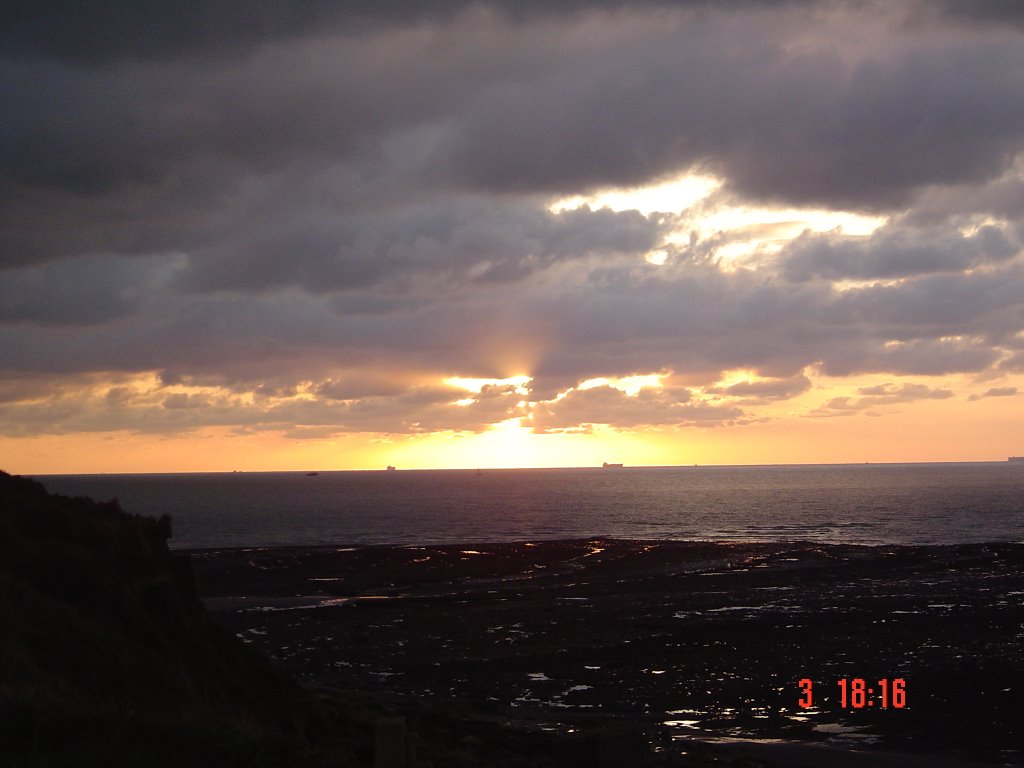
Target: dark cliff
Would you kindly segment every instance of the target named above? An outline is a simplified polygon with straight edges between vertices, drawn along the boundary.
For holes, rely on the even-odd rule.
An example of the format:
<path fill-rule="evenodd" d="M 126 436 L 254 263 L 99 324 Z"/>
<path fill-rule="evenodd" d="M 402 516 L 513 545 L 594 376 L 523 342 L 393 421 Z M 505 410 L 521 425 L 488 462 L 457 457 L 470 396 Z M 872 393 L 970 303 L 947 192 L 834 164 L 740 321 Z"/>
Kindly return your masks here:
<path fill-rule="evenodd" d="M 37 482 L 0 472 L 0 737 L 5 765 L 317 765 L 328 759 L 321 746 L 313 746 L 323 718 L 309 695 L 209 619 L 200 601 L 188 558 L 169 551 L 170 522 L 125 514 L 116 501 L 105 503 L 51 495 Z M 336 744 L 329 758 L 334 766 L 349 763 Z"/>

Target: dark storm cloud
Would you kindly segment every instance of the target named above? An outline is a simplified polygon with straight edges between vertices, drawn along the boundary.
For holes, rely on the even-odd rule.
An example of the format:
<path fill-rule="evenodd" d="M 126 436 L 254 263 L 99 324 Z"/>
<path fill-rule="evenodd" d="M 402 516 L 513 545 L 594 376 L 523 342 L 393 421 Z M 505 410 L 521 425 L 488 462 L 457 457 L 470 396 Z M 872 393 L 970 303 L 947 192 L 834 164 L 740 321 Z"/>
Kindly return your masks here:
<path fill-rule="evenodd" d="M 837 375 L 876 371 L 922 374 L 983 370 L 1001 357 L 997 343 L 1008 343 L 1023 324 L 1024 280 L 1019 267 L 981 274 L 928 276 L 901 284 L 838 292 L 822 282 L 795 287 L 752 272 L 722 273 L 711 267 L 593 269 L 584 280 L 566 263 L 552 273 L 512 288 L 484 285 L 442 301 L 381 308 L 294 292 L 251 297 L 227 295 L 188 297 L 166 294 L 149 298 L 146 313 L 88 328 L 50 327 L 41 323 L 0 326 L 0 355 L 8 369 L 44 372 L 167 370 L 196 375 L 222 374 L 228 381 L 274 379 L 282 369 L 306 379 L 325 379 L 336 369 L 382 367 L 488 377 L 513 374 L 498 367 L 514 340 L 526 345 L 529 372 L 538 378 L 536 397 L 549 397 L 591 377 L 671 370 L 701 373 L 708 384 L 723 370 L 754 367 L 763 377 L 796 378 L 806 366 L 820 364 L 826 373 Z"/>
<path fill-rule="evenodd" d="M 756 17 L 643 32 L 642 42 L 624 35 L 599 56 L 580 56 L 545 78 L 498 82 L 482 92 L 443 149 L 439 164 L 456 178 L 488 190 L 563 191 L 606 184 L 635 184 L 668 171 L 702 164 L 724 175 L 732 189 L 746 196 L 808 204 L 878 209 L 905 201 L 911 192 L 926 185 L 982 180 L 1000 171 L 1008 156 L 1021 148 L 1024 106 L 1008 101 L 1017 90 L 1024 59 L 1019 46 L 1004 42 L 986 47 L 916 39 L 863 61 L 850 64 L 828 46 L 806 46 L 798 53 L 765 42 L 765 36 L 786 35 L 775 27 L 779 20 Z"/>
<path fill-rule="evenodd" d="M 863 289 L 843 292 L 830 308 L 830 322 L 854 328 L 870 328 L 892 340 L 934 339 L 970 334 L 1002 342 L 1021 328 L 1022 296 L 1020 292 L 1024 286 L 1024 272 L 1020 265 L 1009 265 L 1006 269 L 962 274 L 932 275 L 894 285 L 873 285 Z"/>
<path fill-rule="evenodd" d="M 958 272 L 984 264 L 1005 262 L 1021 252 L 1020 244 L 1009 239 L 1004 231 L 992 226 L 984 226 L 969 237 L 958 232 L 940 233 L 930 228 L 923 231 L 914 231 L 901 228 L 883 228 L 868 238 L 848 238 L 830 233 L 816 234 L 806 233 L 789 244 L 781 254 L 782 275 L 790 280 L 801 281 L 818 277 L 830 280 L 895 278 L 935 272 Z"/>
<path fill-rule="evenodd" d="M 272 3 L 5 4 L 0 28 L 0 399 L 8 403 L 0 418 L 12 432 L 136 429 L 153 432 L 205 426 L 282 430 L 305 437 L 351 431 L 475 430 L 516 415 L 521 394 L 498 386 L 456 406 L 464 393 L 433 385 L 451 375 L 501 378 L 528 373 L 537 430 L 738 423 L 750 408 L 804 393 L 817 373 L 917 375 L 1022 371 L 1024 172 L 1023 44 L 1015 27 L 996 24 L 998 14 L 953 2 L 915 17 L 886 3 L 689 3 Z M 725 187 L 706 207 L 784 203 L 878 211 L 891 222 L 868 238 L 808 233 L 756 268 L 727 270 L 715 252 L 741 233 L 710 233 L 687 248 L 664 240 L 681 218 L 606 210 L 548 210 L 552 195 L 658 181 L 688 168 L 716 175 Z M 587 378 L 663 372 L 668 387 L 628 396 L 612 388 L 577 389 Z M 752 368 L 763 380 L 714 389 L 723 371 Z M 162 375 L 145 393 L 121 380 L 136 371 Z M 644 253 L 661 248 L 670 256 L 662 268 L 644 263 Z M 856 402 L 914 395 L 901 390 L 856 395 Z M 772 237 L 769 226 L 753 223 L 742 234 Z M 985 17 L 967 33 L 949 20 Z M 117 380 L 105 393 L 83 375 Z M 691 386 L 719 399 L 696 401 Z M 877 282 L 841 289 L 844 280 Z"/>
<path fill-rule="evenodd" d="M 1024 6 L 1017 0 L 939 0 L 934 4 L 942 12 L 951 16 L 958 20 L 986 23 L 1010 24 L 1016 26 L 1024 25 Z"/>
<path fill-rule="evenodd" d="M 764 375 L 794 376 L 806 363 L 806 351 L 787 356 L 785 347 L 794 351 L 801 346 L 798 317 L 816 314 L 828 295 L 814 287 L 799 290 L 781 289 L 750 273 L 725 274 L 710 266 L 680 268 L 676 273 L 657 267 L 593 271 L 588 281 L 567 289 L 554 289 L 541 298 L 535 314 L 560 317 L 559 327 L 553 328 L 559 342 L 541 367 L 540 373 L 560 373 L 587 378 L 605 375 L 608 370 L 645 371 L 667 368 L 678 371 L 701 370 L 716 371 L 744 366 L 761 368 Z M 651 365 L 659 357 L 662 365 Z"/>
<path fill-rule="evenodd" d="M 82 257 L 4 272 L 0 286 L 0 322 L 21 322 L 54 325 L 91 325 L 134 314 L 151 294 L 166 287 L 183 265 L 181 257 L 144 257 L 133 259 L 121 257 L 100 256 L 91 258 Z"/>
<path fill-rule="evenodd" d="M 10 58 L 45 57 L 92 64 L 103 64 L 126 59 L 154 59 L 201 55 L 238 55 L 265 43 L 325 32 L 354 31 L 372 22 L 386 23 L 388 19 L 410 23 L 441 10 L 449 12 L 467 3 L 410 3 L 399 0 L 375 0 L 371 2 L 338 2 L 334 0 L 300 0 L 284 3 L 273 0 L 221 0 L 213 3 L 200 0 L 113 0 L 106 2 L 67 2 L 60 0 L 10 0 L 0 15 L 0 49 Z"/>
<path fill-rule="evenodd" d="M 487 5 L 516 20 L 591 10 L 667 5 L 700 7 L 713 4 L 721 8 L 767 7 L 800 4 L 808 0 L 563 0 L 555 4 L 544 0 L 505 0 L 482 3 L 477 0 L 434 0 L 424 3 L 393 0 L 220 0 L 211 3 L 203 0 L 110 0 L 101 3 L 69 2 L 65 0 L 8 0 L 0 13 L 0 51 L 9 58 L 46 57 L 96 65 L 126 59 L 157 59 L 200 55 L 215 56 L 240 55 L 262 44 L 309 35 L 357 33 L 388 25 L 409 25 L 430 21 L 443 21 L 472 5 Z"/>
<path fill-rule="evenodd" d="M 713 6 L 720 10 L 773 9 L 810 4 L 811 0 L 564 0 L 555 4 L 544 0 L 437 0 L 427 3 L 411 3 L 406 0 L 297 0 L 285 3 L 274 0 L 219 0 L 216 4 L 199 0 L 111 0 L 102 3 L 68 2 L 61 0 L 7 0 L 0 15 L 0 52 L 8 58 L 45 57 L 96 65 L 126 59 L 152 59 L 202 55 L 211 56 L 240 55 L 260 45 L 310 35 L 363 33 L 381 26 L 443 21 L 473 5 L 487 5 L 514 19 L 524 21 L 547 15 L 563 15 L 595 10 L 633 9 L 663 5 L 698 7 Z M 1017 0 L 940 0 L 919 4 L 921 11 L 947 14 L 958 20 L 1024 25 L 1024 12 Z M 849 0 L 844 4 L 854 8 L 872 5 L 862 0 Z M 819 7 L 827 3 L 813 0 Z"/>
<path fill-rule="evenodd" d="M 845 376 L 857 373 L 874 372 L 886 372 L 907 375 L 939 375 L 982 371 L 998 361 L 1000 353 L 986 345 L 956 340 L 928 339 L 905 342 L 875 342 L 850 345 L 837 353 L 823 358 L 821 366 L 822 372 L 832 376 Z"/>
<path fill-rule="evenodd" d="M 966 227 L 973 230 L 980 222 L 991 221 L 1007 222 L 1004 229 L 1015 231 L 1016 243 L 1024 242 L 1024 158 L 1018 156 L 1014 162 L 1008 164 L 1001 175 L 983 184 L 977 185 L 962 184 L 927 189 L 917 198 L 912 208 L 894 218 L 893 226 L 926 231 L 931 227 L 940 232 L 949 231 L 951 227 Z"/>
<path fill-rule="evenodd" d="M 213 425 L 290 428 L 290 424 L 330 432 L 374 430 L 408 432 L 447 428 L 473 430 L 516 415 L 519 397 L 507 388 L 487 390 L 468 407 L 452 404 L 465 395 L 448 388 L 409 388 L 385 372 L 387 368 L 444 375 L 496 375 L 493 355 L 504 356 L 503 335 L 534 338 L 541 346 L 529 400 L 546 400 L 590 377 L 667 370 L 712 383 L 722 370 L 751 366 L 772 379 L 716 391 L 747 404 L 795 395 L 808 386 L 801 369 L 816 366 L 829 375 L 882 372 L 906 376 L 985 371 L 1004 353 L 976 338 L 942 338 L 927 326 L 912 340 L 892 341 L 888 319 L 865 313 L 855 322 L 835 322 L 840 308 L 868 290 L 838 294 L 822 283 L 797 292 L 744 273 L 726 275 L 701 267 L 663 278 L 654 267 L 634 273 L 580 283 L 575 290 L 556 289 L 548 296 L 529 282 L 511 294 L 497 290 L 400 314 L 336 315 L 325 300 L 298 294 L 288 297 L 212 297 L 184 304 L 168 300 L 161 315 L 109 322 L 100 327 L 58 328 L 41 325 L 0 330 L 0 351 L 9 368 L 77 375 L 75 371 L 170 369 L 190 372 L 167 376 L 153 405 L 133 405 L 123 392 L 112 400 L 78 402 L 73 390 L 54 389 L 46 402 L 15 400 L 2 416 L 10 431 L 113 429 L 125 428 L 159 432 Z M 617 427 L 733 423 L 745 415 L 736 405 L 693 401 L 689 388 L 671 386 L 664 391 L 644 389 L 634 398 L 605 386 L 574 392 L 556 402 L 540 402 L 532 425 L 539 430 L 577 429 L 596 422 Z M 175 386 L 228 386 L 242 394 L 274 380 L 281 383 L 250 403 L 201 393 L 196 401 L 178 396 Z M 1017 272 L 1005 271 L 990 280 L 1018 298 L 1010 307 L 1020 317 L 1024 287 Z M 280 402 L 274 398 L 294 394 L 295 376 L 317 381 L 312 402 Z M 865 405 L 888 405 L 877 398 L 921 394 L 911 389 L 860 393 Z M 977 302 L 975 318 L 953 309 L 953 317 L 980 329 L 987 323 L 985 302 Z M 897 286 L 884 294 L 896 308 L 906 301 Z M 24 396 L 45 392 L 39 381 L 18 390 Z M 281 377 L 282 371 L 292 372 L 292 390 Z M 956 279 L 967 284 L 979 278 L 965 274 Z M 330 372 L 340 367 L 352 372 L 341 377 Z"/>
<path fill-rule="evenodd" d="M 516 305 L 516 296 L 496 287 L 482 288 L 455 301 L 443 301 L 388 313 L 336 312 L 330 300 L 299 292 L 254 296 L 220 295 L 190 298 L 170 293 L 151 298 L 145 313 L 93 327 L 57 327 L 40 324 L 0 326 L 0 356 L 6 370 L 66 374 L 82 371 L 110 371 L 169 370 L 169 383 L 254 386 L 265 380 L 285 388 L 305 380 L 324 380 L 339 370 L 389 370 L 429 372 L 436 375 L 461 375 L 493 377 L 500 372 L 496 366 L 509 352 L 502 340 L 509 331 L 543 333 L 542 320 L 525 317 Z"/>
<path fill-rule="evenodd" d="M 634 184 L 696 165 L 718 172 L 742 196 L 881 210 L 928 185 L 982 180 L 999 173 L 1024 139 L 1024 102 L 1017 98 L 1024 51 L 1007 38 L 954 40 L 920 31 L 900 37 L 881 22 L 868 22 L 882 39 L 869 53 L 836 50 L 842 25 L 867 23 L 847 10 L 812 17 L 755 4 L 749 12 L 689 14 L 673 7 L 622 8 L 613 13 L 545 15 L 519 24 L 477 8 L 417 27 L 376 27 L 361 36 L 293 35 L 245 54 L 208 61 L 191 57 L 97 67 L 24 59 L 5 65 L 0 92 L 5 129 L 0 135 L 0 262 L 16 263 L 90 252 L 203 251 L 240 259 L 231 249 L 259 213 L 299 197 L 333 216 L 392 205 L 396 199 L 435 200 L 453 186 L 475 191 L 547 194 L 610 184 Z M 302 214 L 285 224 L 301 227 Z"/>
<path fill-rule="evenodd" d="M 682 267 L 674 273 L 659 269 L 603 271 L 589 282 L 567 289 L 553 290 L 527 307 L 531 316 L 559 318 L 550 329 L 551 351 L 534 370 L 553 389 L 564 389 L 580 380 L 606 375 L 611 371 L 636 372 L 664 370 L 703 373 L 708 384 L 723 370 L 754 367 L 762 377 L 795 378 L 807 365 L 818 365 L 829 375 L 881 372 L 921 375 L 982 371 L 1001 358 L 998 346 L 1024 325 L 1024 273 L 1012 264 L 1001 271 L 973 274 L 926 276 L 894 285 L 838 291 L 824 283 L 788 285 L 759 272 L 721 273 L 712 266 Z"/>
<path fill-rule="evenodd" d="M 559 260 L 643 253 L 658 244 L 667 231 L 667 222 L 645 218 L 636 212 L 583 209 L 552 213 L 534 204 L 466 200 L 413 207 L 386 215 L 330 216 L 322 212 L 300 212 L 286 204 L 285 212 L 271 212 L 211 252 L 199 252 L 192 258 L 192 268 L 182 279 L 195 292 L 232 288 L 259 290 L 294 285 L 316 293 L 362 288 L 386 281 L 393 284 L 441 278 L 447 286 L 466 281 L 505 283 L 518 280 Z"/>

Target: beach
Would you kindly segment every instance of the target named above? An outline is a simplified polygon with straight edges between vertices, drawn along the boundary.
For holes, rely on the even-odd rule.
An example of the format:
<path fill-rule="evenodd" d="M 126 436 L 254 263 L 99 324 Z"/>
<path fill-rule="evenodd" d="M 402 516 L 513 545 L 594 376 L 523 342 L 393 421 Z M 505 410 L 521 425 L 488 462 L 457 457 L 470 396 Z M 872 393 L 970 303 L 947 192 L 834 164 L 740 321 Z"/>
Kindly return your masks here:
<path fill-rule="evenodd" d="M 870 750 L 874 764 L 1020 764 L 1024 732 L 1016 712 L 1024 678 L 1024 544 L 1004 543 L 933 546 L 864 546 L 811 543 L 724 543 L 590 539 L 465 545 L 206 549 L 189 552 L 202 598 L 214 619 L 310 688 L 370 695 L 423 731 L 439 712 L 457 722 L 461 739 L 544 738 L 626 762 L 644 756 L 667 764 L 854 765 Z"/>

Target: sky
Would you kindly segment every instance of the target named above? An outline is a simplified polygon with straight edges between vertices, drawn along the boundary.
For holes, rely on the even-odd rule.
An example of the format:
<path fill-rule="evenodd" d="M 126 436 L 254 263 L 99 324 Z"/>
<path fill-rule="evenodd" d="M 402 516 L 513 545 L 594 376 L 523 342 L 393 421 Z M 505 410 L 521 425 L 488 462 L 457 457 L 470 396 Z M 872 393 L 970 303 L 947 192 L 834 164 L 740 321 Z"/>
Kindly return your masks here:
<path fill-rule="evenodd" d="M 619 2 L 366 2 L 178 1 L 81 3 L 11 0 L 0 11 L 0 469 L 25 473 L 456 467 L 805 463 L 999 460 L 1024 451 L 1024 4 L 1010 0 Z"/>

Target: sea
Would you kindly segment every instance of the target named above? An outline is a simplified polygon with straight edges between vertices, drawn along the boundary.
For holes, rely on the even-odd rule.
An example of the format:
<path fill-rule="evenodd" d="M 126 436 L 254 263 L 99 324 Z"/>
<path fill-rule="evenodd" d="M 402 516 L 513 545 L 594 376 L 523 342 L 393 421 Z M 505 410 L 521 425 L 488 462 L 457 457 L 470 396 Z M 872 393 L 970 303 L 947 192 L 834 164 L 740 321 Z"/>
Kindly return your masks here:
<path fill-rule="evenodd" d="M 719 541 L 804 541 L 863 544 L 948 544 L 996 541 L 1024 541 L 1024 463 L 988 463 L 639 467 L 605 468 L 354 471 L 66 475 L 34 476 L 53 493 L 117 501 L 129 512 L 156 517 L 166 514 L 172 518 L 172 549 L 241 547 L 403 545 L 571 539 L 597 537 Z"/>

